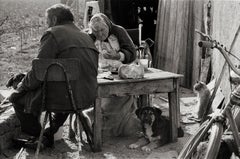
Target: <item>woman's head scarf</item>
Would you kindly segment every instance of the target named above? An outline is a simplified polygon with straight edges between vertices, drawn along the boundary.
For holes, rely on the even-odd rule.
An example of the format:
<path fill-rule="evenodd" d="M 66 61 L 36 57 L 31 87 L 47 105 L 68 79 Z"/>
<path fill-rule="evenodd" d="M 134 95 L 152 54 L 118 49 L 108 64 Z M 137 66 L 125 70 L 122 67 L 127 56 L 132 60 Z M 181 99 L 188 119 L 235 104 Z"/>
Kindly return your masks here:
<path fill-rule="evenodd" d="M 90 28 L 94 28 L 98 25 L 106 25 L 104 26 L 108 27 L 109 31 L 109 33 L 111 32 L 112 24 L 111 20 L 104 14 L 102 13 L 97 13 L 95 14 L 94 14 L 90 20 L 89 24 Z"/>

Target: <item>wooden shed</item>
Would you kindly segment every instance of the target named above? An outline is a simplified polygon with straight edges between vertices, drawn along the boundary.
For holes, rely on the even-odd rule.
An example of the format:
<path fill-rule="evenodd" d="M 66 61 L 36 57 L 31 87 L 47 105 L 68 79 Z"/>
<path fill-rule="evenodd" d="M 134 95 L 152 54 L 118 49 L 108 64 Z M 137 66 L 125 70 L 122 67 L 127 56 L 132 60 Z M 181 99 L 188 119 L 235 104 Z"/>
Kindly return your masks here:
<path fill-rule="evenodd" d="M 155 4 L 158 3 L 157 12 L 157 20 L 155 32 L 155 41 L 153 59 L 154 67 L 185 75 L 181 82 L 181 85 L 187 88 L 192 88 L 195 83 L 199 80 L 207 82 L 214 78 L 218 78 L 221 71 L 224 60 L 218 50 L 209 50 L 203 49 L 198 46 L 198 42 L 205 39 L 200 36 L 200 34 L 196 33 L 196 29 L 200 31 L 211 35 L 215 39 L 219 41 L 229 48 L 240 23 L 240 0 L 234 0 L 230 1 L 224 0 L 155 0 Z M 144 0 L 137 0 L 99 0 L 101 10 L 109 15 L 114 15 L 118 18 L 120 18 L 119 25 L 124 24 L 121 22 L 121 13 L 127 13 L 126 10 L 121 11 L 121 4 L 133 2 L 136 5 Z M 228 80 L 229 76 L 227 71 L 225 71 L 224 79 L 222 81 L 221 86 L 223 90 L 229 91 L 230 87 Z M 232 50 L 233 54 L 238 55 L 240 51 L 240 38 L 237 38 L 237 41 Z M 135 22 L 131 19 L 137 15 L 133 15 L 127 18 L 125 16 L 125 26 L 126 26 L 127 21 Z M 111 6 L 118 6 L 119 10 L 115 9 L 111 11 Z M 131 11 L 132 14 L 137 14 L 137 11 Z M 234 58 L 235 64 L 239 64 Z"/>
<path fill-rule="evenodd" d="M 214 78 L 218 78 L 222 70 L 224 63 L 224 59 L 217 49 L 203 49 L 198 46 L 198 42 L 205 39 L 200 36 L 195 30 L 197 30 L 210 35 L 216 40 L 222 43 L 229 50 L 240 24 L 240 0 L 98 0 L 100 9 L 100 11 L 109 16 L 115 23 L 123 26 L 126 28 L 136 28 L 139 22 L 139 9 L 147 11 L 146 8 L 150 8 L 151 13 L 144 14 L 146 21 L 145 25 L 151 23 L 151 25 L 145 27 L 145 33 L 143 39 L 150 36 L 155 42 L 154 47 L 152 50 L 154 67 L 184 75 L 184 77 L 181 81 L 181 86 L 191 89 L 196 82 L 197 81 L 203 81 L 207 83 Z M 225 69 L 221 85 L 224 95 L 228 96 L 230 90 L 229 77 L 229 69 Z M 240 57 L 240 38 L 237 37 L 236 42 L 231 51 L 236 56 Z M 83 7 L 86 2 L 91 0 L 75 0 L 79 3 L 80 13 L 84 11 Z M 235 65 L 239 65 L 240 62 L 231 57 Z M 74 0 L 60 0 L 63 1 L 74 2 Z"/>
<path fill-rule="evenodd" d="M 154 67 L 173 72 L 185 75 L 181 82 L 181 85 L 188 88 L 191 88 L 193 84 L 199 79 L 201 68 L 201 50 L 198 46 L 198 42 L 200 39 L 200 35 L 197 35 L 194 30 L 198 29 L 203 32 L 204 10 L 205 5 L 205 12 L 208 12 L 206 4 L 209 1 L 191 0 L 155 0 L 151 1 L 151 5 L 157 8 L 156 19 L 156 26 L 154 29 L 154 39 L 155 43 L 153 53 L 153 61 Z M 138 14 L 136 6 L 142 6 L 138 4 L 141 3 L 146 6 L 149 5 L 150 0 L 148 3 L 144 3 L 144 0 L 99 0 L 101 11 L 108 15 L 114 22 L 123 26 L 126 28 L 137 27 L 136 15 L 134 14 Z M 150 33 L 153 30 L 149 30 Z"/>
<path fill-rule="evenodd" d="M 181 85 L 191 89 L 198 79 L 207 82 L 214 78 L 218 78 L 224 63 L 224 59 L 218 50 L 206 50 L 198 47 L 198 42 L 201 40 L 206 40 L 196 33 L 195 29 L 210 35 L 229 49 L 240 24 L 240 1 L 238 0 L 231 1 L 221 0 L 160 0 L 158 10 L 158 18 L 155 41 L 154 66 L 161 69 L 183 74 L 185 78 L 181 81 Z M 228 69 L 226 69 L 221 83 L 221 87 L 225 95 L 227 96 L 230 90 Z M 240 43 L 240 36 L 236 42 L 232 50 L 232 54 L 239 55 Z M 236 65 L 240 63 L 233 59 Z"/>

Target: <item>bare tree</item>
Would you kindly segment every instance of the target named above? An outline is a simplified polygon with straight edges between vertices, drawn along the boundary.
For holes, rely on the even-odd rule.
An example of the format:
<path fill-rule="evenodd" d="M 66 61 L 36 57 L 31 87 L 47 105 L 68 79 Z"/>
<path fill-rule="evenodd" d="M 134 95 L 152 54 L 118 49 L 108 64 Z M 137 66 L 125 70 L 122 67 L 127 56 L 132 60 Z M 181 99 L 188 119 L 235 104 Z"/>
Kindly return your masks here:
<path fill-rule="evenodd" d="M 3 26 L 6 21 L 8 20 L 8 16 L 4 17 L 6 18 L 0 19 L 0 52 L 2 52 L 1 42 L 2 44 L 1 40 L 1 37 L 4 33 L 5 31 L 2 26 Z"/>
<path fill-rule="evenodd" d="M 2 27 L 4 23 L 8 20 L 8 16 L 4 17 L 6 18 L 0 19 L 0 36 L 3 35 L 4 31 L 4 29 Z"/>

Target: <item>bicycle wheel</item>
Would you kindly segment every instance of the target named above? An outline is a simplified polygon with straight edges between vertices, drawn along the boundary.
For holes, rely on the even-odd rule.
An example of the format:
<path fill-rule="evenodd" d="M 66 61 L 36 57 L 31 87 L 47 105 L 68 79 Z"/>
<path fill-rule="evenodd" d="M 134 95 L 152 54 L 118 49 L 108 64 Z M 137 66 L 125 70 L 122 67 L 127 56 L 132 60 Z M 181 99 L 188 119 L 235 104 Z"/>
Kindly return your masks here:
<path fill-rule="evenodd" d="M 213 124 L 210 137 L 209 136 L 209 140 L 207 152 L 205 158 L 206 159 L 215 159 L 217 156 L 220 148 L 221 142 L 221 138 L 223 134 L 223 127 L 222 123 L 217 122 Z"/>
<path fill-rule="evenodd" d="M 196 133 L 192 136 L 184 146 L 180 153 L 179 152 L 178 159 L 181 159 L 190 158 L 186 156 L 189 156 L 190 153 L 190 156 L 193 152 L 194 154 L 195 148 L 193 150 L 194 145 L 198 145 L 203 137 L 205 136 L 203 135 L 201 135 L 206 127 L 206 123 L 203 123 L 198 129 Z M 208 126 L 211 123 L 207 123 Z"/>
<path fill-rule="evenodd" d="M 192 157 L 195 152 L 196 154 L 197 150 L 197 146 L 200 144 L 201 140 L 206 132 L 211 127 L 211 133 L 209 137 L 209 140 L 207 145 L 207 149 L 205 154 L 201 154 L 201 156 L 204 156 L 204 159 L 214 159 L 216 158 L 219 151 L 221 139 L 221 137 L 223 133 L 223 126 L 222 124 L 217 122 L 212 125 L 211 123 L 208 123 L 206 127 L 206 125 L 201 126 L 199 129 L 185 145 L 183 149 L 180 153 L 178 157 L 178 159 L 188 159 Z M 205 128 L 208 127 L 210 127 L 209 128 Z"/>
<path fill-rule="evenodd" d="M 202 142 L 203 138 L 207 136 L 205 135 L 209 132 L 208 131 L 211 127 L 215 120 L 216 119 L 212 118 L 211 119 L 206 121 L 200 126 L 198 130 L 190 139 L 184 146 L 178 157 L 178 159 L 180 159 L 191 158 L 191 157 L 197 150 L 197 148 L 200 142 Z"/>

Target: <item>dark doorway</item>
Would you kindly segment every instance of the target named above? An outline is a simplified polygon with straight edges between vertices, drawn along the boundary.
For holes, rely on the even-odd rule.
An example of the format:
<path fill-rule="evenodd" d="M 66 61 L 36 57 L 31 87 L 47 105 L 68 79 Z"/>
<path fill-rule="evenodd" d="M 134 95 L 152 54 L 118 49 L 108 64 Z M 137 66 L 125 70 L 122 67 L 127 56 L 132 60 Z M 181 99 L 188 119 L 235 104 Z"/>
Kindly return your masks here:
<path fill-rule="evenodd" d="M 139 23 L 143 24 L 142 31 L 142 39 L 144 40 L 148 38 L 150 38 L 155 41 L 155 34 L 157 18 L 158 6 L 158 0 L 105 0 L 105 10 L 108 10 L 107 15 L 112 19 L 114 23 L 122 26 L 127 29 L 137 28 Z"/>

